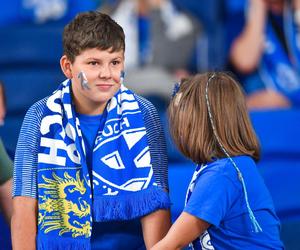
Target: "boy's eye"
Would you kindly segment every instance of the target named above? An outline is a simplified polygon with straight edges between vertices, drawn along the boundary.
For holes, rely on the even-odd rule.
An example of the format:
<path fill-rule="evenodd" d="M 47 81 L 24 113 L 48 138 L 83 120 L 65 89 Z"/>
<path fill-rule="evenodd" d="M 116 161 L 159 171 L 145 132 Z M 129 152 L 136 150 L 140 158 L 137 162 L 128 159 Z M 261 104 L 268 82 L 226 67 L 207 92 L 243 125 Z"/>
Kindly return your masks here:
<path fill-rule="evenodd" d="M 112 61 L 113 66 L 114 65 L 116 65 L 120 64 L 120 61 L 116 60 L 114 61 Z"/>
<path fill-rule="evenodd" d="M 98 62 L 96 61 L 91 61 L 87 63 L 90 65 L 94 65 L 92 66 L 98 65 Z"/>

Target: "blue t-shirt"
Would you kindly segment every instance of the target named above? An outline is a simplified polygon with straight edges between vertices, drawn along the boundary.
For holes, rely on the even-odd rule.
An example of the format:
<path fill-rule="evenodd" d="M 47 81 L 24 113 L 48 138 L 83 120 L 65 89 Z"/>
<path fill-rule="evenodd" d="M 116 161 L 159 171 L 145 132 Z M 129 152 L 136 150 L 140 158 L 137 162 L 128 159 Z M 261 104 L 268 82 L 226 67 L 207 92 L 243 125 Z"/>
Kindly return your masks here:
<path fill-rule="evenodd" d="M 91 175 L 92 169 L 91 170 L 92 162 L 93 157 L 92 157 L 95 140 L 98 133 L 102 133 L 102 131 L 104 127 L 106 115 L 105 114 L 95 115 L 86 115 L 77 113 L 77 116 L 80 122 L 80 126 L 82 133 L 85 145 L 86 155 L 86 161 L 88 168 L 90 176 L 91 179 L 92 177 L 92 173 Z"/>
<path fill-rule="evenodd" d="M 247 249 L 251 250 L 274 249 L 283 249 L 283 245 L 279 237 L 280 224 L 275 212 L 272 200 L 263 180 L 258 171 L 255 162 L 248 156 L 233 157 L 234 161 L 242 173 L 247 190 L 249 203 L 254 214 L 263 231 L 259 233 L 253 232 L 252 224 L 248 213 L 241 181 L 238 178 L 237 172 L 228 158 L 221 159 L 211 163 L 199 173 L 193 192 L 184 209 L 184 211 L 201 219 L 212 225 L 207 230 L 211 238 L 211 242 L 215 249 L 233 250 L 236 249 L 243 250 Z"/>

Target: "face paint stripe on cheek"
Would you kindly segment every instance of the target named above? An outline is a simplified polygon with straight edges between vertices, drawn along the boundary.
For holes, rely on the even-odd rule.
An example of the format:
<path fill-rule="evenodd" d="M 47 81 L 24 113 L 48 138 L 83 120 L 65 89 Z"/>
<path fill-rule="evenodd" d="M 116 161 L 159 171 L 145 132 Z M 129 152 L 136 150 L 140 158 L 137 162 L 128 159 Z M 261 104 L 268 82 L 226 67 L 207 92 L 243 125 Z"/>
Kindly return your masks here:
<path fill-rule="evenodd" d="M 90 90 L 90 89 L 87 78 L 84 72 L 83 71 L 79 71 L 81 72 L 78 74 L 78 78 L 80 79 L 81 86 L 83 90 L 86 89 L 86 90 Z"/>
<path fill-rule="evenodd" d="M 125 72 L 122 70 L 120 73 L 120 84 L 123 84 L 125 76 Z"/>

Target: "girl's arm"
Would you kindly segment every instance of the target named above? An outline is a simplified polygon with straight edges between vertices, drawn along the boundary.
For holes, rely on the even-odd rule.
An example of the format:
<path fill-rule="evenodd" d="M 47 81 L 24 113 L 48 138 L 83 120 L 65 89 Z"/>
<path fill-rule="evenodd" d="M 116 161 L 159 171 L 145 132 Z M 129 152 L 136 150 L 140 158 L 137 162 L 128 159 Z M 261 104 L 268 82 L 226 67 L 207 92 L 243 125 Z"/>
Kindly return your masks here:
<path fill-rule="evenodd" d="M 210 225 L 210 224 L 184 211 L 175 222 L 171 228 L 166 236 L 150 250 L 175 250 L 180 249 L 187 245 L 195 239 L 205 231 Z"/>
<path fill-rule="evenodd" d="M 36 249 L 36 244 L 37 222 L 37 201 L 35 198 L 18 196 L 18 197 L 13 198 L 13 209 L 11 225 L 12 239 L 12 245 L 14 250 L 22 249 L 23 250 L 32 250 Z"/>
<path fill-rule="evenodd" d="M 143 234 L 144 241 L 147 249 L 149 249 L 153 246 L 164 237 L 167 233 L 171 225 L 170 215 L 170 211 L 161 209 L 152 213 L 141 218 L 141 222 L 142 226 Z"/>

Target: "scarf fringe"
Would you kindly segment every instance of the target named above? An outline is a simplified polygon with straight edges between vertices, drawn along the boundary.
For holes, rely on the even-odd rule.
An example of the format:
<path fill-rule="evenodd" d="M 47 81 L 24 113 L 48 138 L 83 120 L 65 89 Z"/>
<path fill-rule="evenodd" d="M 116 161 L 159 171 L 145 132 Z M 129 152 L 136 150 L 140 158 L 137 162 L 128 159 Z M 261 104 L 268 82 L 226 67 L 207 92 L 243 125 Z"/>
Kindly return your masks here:
<path fill-rule="evenodd" d="M 115 220 L 130 220 L 139 217 L 143 216 L 159 209 L 166 209 L 170 208 L 171 203 L 168 195 L 163 189 L 156 187 L 152 187 L 145 190 L 139 191 L 131 194 L 120 196 L 109 196 L 95 197 L 93 208 L 94 217 L 95 221 L 100 222 Z"/>
<path fill-rule="evenodd" d="M 37 237 L 37 249 L 40 250 L 91 250 L 91 246 L 90 241 L 89 239 L 69 238 L 63 237 L 53 237 L 45 236 L 43 237 Z"/>

